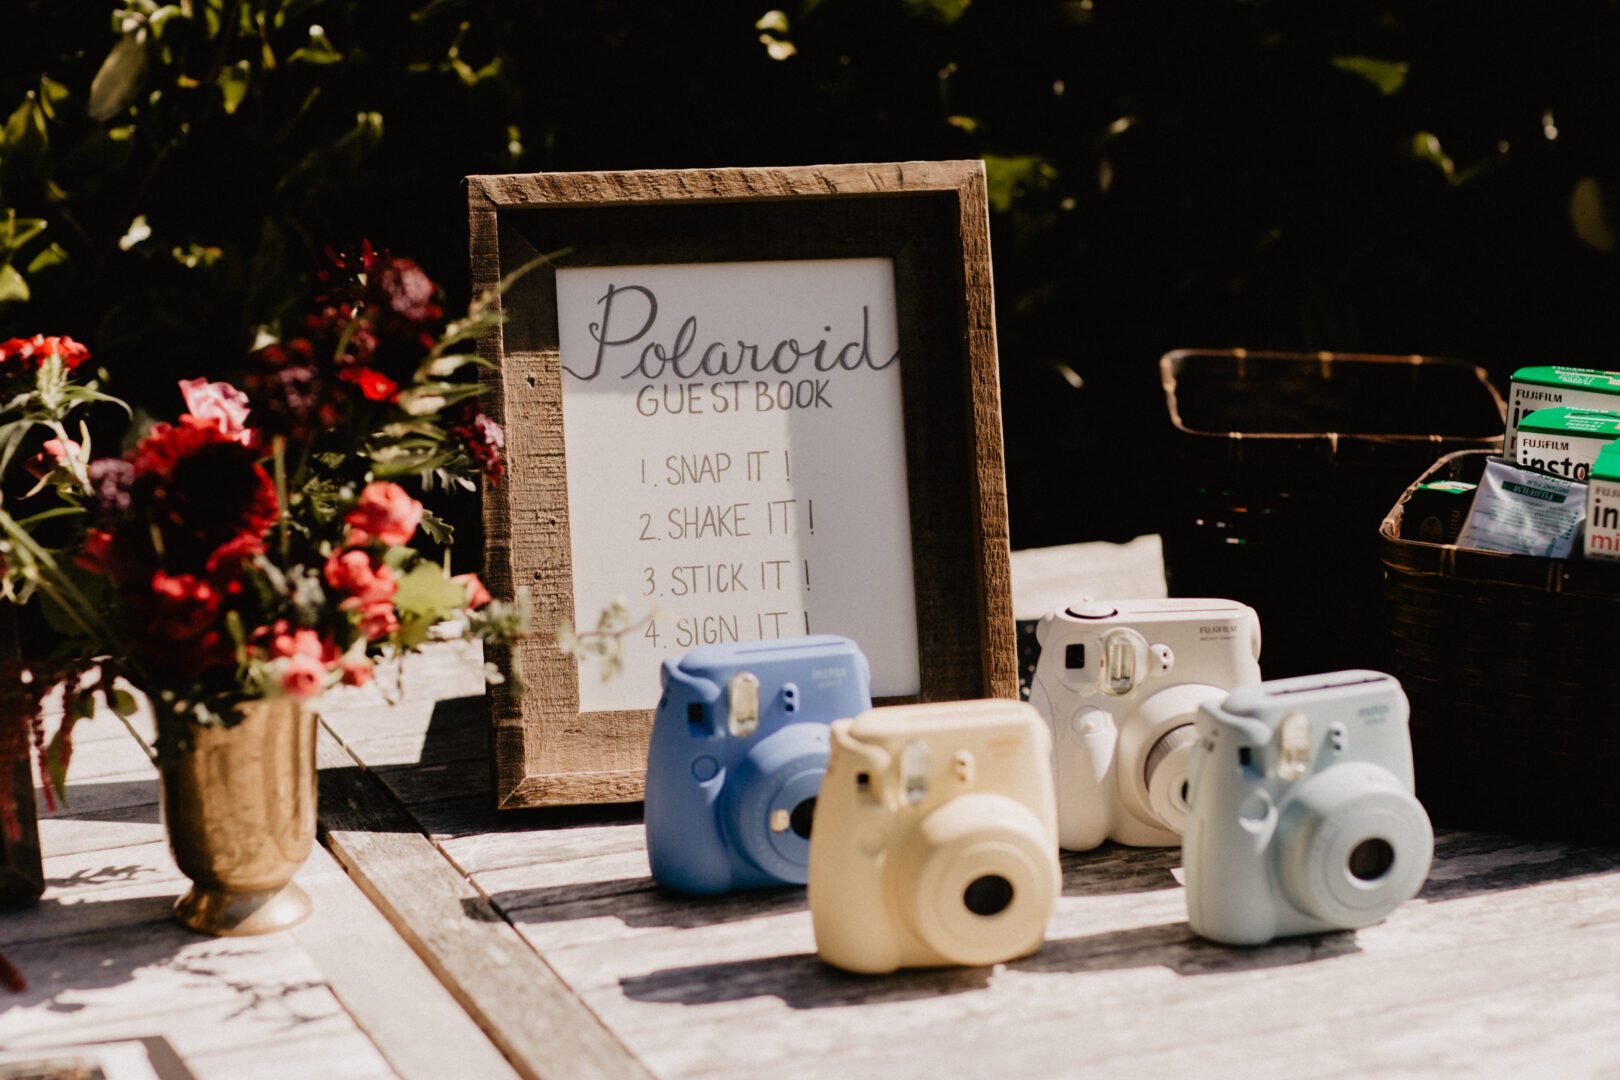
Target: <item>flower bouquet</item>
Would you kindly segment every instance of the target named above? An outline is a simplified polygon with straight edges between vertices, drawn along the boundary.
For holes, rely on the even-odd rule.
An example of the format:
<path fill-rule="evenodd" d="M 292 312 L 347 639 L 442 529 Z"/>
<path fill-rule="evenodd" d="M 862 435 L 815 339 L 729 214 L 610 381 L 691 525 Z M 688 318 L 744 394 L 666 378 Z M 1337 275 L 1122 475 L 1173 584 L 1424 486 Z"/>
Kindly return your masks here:
<path fill-rule="evenodd" d="M 110 398 L 72 376 L 88 355 L 67 339 L 35 339 L 33 381 L 8 407 L 19 427 L 0 426 L 0 474 L 41 427 L 47 437 L 29 463 L 40 479 L 17 503 L 0 508 L 1 589 L 14 600 L 35 600 L 62 640 L 51 656 L 27 658 L 0 715 L 0 751 L 36 755 L 48 790 L 60 789 L 70 755 L 72 725 L 101 705 L 127 717 L 143 693 L 155 714 L 164 812 L 177 862 L 197 885 L 176 907 L 186 925 L 213 933 L 254 933 L 290 925 L 308 909 L 290 878 L 309 850 L 314 824 L 314 722 L 306 705 L 329 687 L 369 683 L 377 667 L 442 636 L 509 645 L 524 633 L 522 601 L 494 601 L 474 574 L 455 575 L 435 553 L 450 541 L 450 527 L 408 490 L 467 489 L 501 478 L 502 433 L 477 406 L 477 382 L 459 377 L 479 359 L 460 349 L 496 320 L 482 297 L 464 319 L 444 324 L 436 286 L 414 263 L 364 246 L 356 255 L 335 255 L 319 276 L 320 290 L 296 333 L 263 332 L 239 387 L 199 378 L 180 382 L 176 422 L 153 424 L 117 455 L 92 454 L 88 427 L 69 438 L 67 411 Z M 55 684 L 64 686 L 63 720 L 49 740 L 39 719 L 40 700 Z M 26 794 L 0 789 L 0 810 Z"/>

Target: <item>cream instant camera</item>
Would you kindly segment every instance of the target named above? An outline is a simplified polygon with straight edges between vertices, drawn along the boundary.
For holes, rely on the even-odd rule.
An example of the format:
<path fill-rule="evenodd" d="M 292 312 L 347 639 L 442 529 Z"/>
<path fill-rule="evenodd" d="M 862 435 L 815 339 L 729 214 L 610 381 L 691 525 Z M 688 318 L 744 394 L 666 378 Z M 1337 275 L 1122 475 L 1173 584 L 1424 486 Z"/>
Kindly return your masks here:
<path fill-rule="evenodd" d="M 1035 711 L 1023 703 L 996 700 L 887 707 L 832 723 L 829 760 L 815 808 L 807 893 L 818 951 L 824 961 L 852 972 L 883 973 L 906 967 L 991 964 L 1027 955 L 1039 948 L 1061 887 L 1047 731 Z"/>
<path fill-rule="evenodd" d="M 1083 602 L 1045 616 L 1036 629 L 1041 648 L 1029 700 L 1052 727 L 1060 846 L 1073 851 L 1091 850 L 1109 839 L 1133 846 L 1173 846 L 1179 843 L 1186 813 L 1188 758 L 1196 738 L 1193 725 L 1198 707 L 1224 698 L 1230 689 L 1259 682 L 1260 627 L 1256 611 L 1238 602 L 1215 599 L 1154 599 L 1112 602 Z"/>
<path fill-rule="evenodd" d="M 1433 835 L 1428 816 L 1415 798 L 1406 697 L 1397 679 L 1374 671 L 1357 670 L 1273 681 L 1235 691 L 1223 702 L 1200 709 L 1183 856 L 1189 922 L 1196 934 L 1234 946 L 1260 944 L 1280 936 L 1364 927 L 1379 921 L 1418 892 L 1427 876 L 1433 853 Z"/>

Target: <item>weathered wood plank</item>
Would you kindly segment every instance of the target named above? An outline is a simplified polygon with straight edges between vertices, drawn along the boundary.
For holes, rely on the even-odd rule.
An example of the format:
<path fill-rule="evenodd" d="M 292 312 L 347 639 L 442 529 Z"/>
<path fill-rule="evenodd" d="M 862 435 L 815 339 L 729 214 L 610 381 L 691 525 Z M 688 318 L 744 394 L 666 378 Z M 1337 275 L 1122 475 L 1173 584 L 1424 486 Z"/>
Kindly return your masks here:
<path fill-rule="evenodd" d="M 438 1080 L 459 1075 L 491 1080 L 508 1080 L 518 1075 L 434 975 L 340 867 L 300 879 L 316 908 L 317 916 L 293 931 L 297 941 L 314 959 L 336 996 L 403 1080 Z M 276 1062 L 286 1070 L 278 1075 L 313 1075 L 292 1067 L 278 1052 Z"/>
<path fill-rule="evenodd" d="M 646 1079 L 646 1070 L 557 977 L 555 973 L 489 905 L 487 900 L 436 850 L 407 815 L 324 729 L 318 751 L 321 766 L 321 823 L 326 842 L 360 886 L 525 1078 L 584 1075 Z"/>

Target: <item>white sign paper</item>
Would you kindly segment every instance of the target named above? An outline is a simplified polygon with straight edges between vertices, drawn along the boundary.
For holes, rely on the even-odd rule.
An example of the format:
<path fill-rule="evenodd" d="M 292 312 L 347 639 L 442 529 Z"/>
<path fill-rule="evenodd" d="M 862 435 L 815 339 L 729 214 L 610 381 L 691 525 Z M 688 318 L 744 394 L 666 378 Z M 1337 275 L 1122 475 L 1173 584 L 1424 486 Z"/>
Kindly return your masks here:
<path fill-rule="evenodd" d="M 920 682 L 894 281 L 891 260 L 871 258 L 564 268 L 556 272 L 575 611 L 583 625 L 619 595 L 656 618 L 623 641 L 624 672 L 608 682 L 582 671 L 580 711 L 653 708 L 659 698 L 659 663 L 701 645 L 831 632 L 855 638 L 872 663 L 874 696 L 915 695 Z"/>

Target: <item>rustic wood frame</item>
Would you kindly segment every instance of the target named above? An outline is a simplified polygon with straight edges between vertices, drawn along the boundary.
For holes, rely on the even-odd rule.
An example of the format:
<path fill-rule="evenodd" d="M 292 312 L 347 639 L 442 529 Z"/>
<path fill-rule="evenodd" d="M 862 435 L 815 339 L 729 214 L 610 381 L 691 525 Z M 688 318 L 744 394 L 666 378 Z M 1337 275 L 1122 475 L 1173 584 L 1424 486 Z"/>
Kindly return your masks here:
<path fill-rule="evenodd" d="M 467 178 L 473 287 L 482 292 L 540 254 L 567 249 L 567 266 L 879 256 L 892 258 L 902 342 L 901 373 L 920 649 L 921 693 L 894 702 L 1018 696 L 985 179 L 981 161 L 948 161 L 779 168 L 476 176 Z M 498 686 L 492 696 L 494 790 L 499 808 L 640 800 L 651 710 L 579 713 L 579 666 L 550 640 L 553 627 L 574 622 L 554 267 L 547 264 L 521 278 L 500 300 L 506 322 L 479 344 L 489 363 L 487 408 L 507 432 L 508 476 L 485 492 L 486 578 L 496 596 L 532 593 L 534 636 L 519 647 L 526 692 Z"/>

